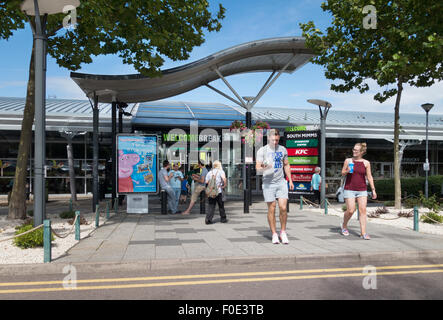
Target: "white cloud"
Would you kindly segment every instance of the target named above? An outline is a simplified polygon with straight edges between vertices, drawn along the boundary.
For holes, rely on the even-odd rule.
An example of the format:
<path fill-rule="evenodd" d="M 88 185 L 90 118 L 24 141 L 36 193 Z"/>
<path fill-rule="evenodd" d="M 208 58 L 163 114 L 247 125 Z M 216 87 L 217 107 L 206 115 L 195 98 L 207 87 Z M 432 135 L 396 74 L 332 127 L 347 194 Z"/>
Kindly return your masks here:
<path fill-rule="evenodd" d="M 302 96 L 298 92 L 291 96 L 298 98 L 302 101 L 314 97 L 324 99 L 330 101 L 335 109 L 340 110 L 362 110 L 378 112 L 393 112 L 396 100 L 396 96 L 392 97 L 383 103 L 380 103 L 373 99 L 374 95 L 382 90 L 373 82 L 369 82 L 370 90 L 362 94 L 356 90 L 344 93 L 340 93 L 329 90 L 304 91 Z M 400 108 L 400 112 L 419 113 L 423 112 L 420 105 L 427 102 L 435 104 L 432 113 L 443 113 L 443 81 L 437 83 L 430 87 L 418 88 L 405 85 L 401 97 Z"/>
<path fill-rule="evenodd" d="M 80 99 L 84 100 L 87 99 L 86 95 L 80 88 L 71 78 L 67 77 L 48 77 L 46 84 L 46 95 L 55 96 L 58 98 L 69 99 Z"/>
<path fill-rule="evenodd" d="M 1 81 L 0 84 L 0 88 L 16 87 L 20 87 L 27 86 L 27 81 Z"/>

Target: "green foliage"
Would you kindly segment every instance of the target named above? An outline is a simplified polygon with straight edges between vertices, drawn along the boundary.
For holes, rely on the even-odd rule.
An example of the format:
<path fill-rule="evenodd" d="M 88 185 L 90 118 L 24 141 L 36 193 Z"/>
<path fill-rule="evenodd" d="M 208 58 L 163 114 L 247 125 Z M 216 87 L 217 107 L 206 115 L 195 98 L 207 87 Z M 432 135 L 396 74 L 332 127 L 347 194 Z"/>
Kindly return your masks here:
<path fill-rule="evenodd" d="M 414 208 L 416 206 L 421 206 L 422 204 L 420 200 L 420 198 L 416 197 L 409 197 L 411 198 L 407 198 L 404 202 L 404 206 L 407 208 Z"/>
<path fill-rule="evenodd" d="M 443 79 L 443 14 L 443 2 L 439 0 L 397 0 L 393 1 L 377 0 L 328 0 L 321 4 L 322 9 L 333 17 L 332 23 L 324 33 L 311 21 L 299 24 L 307 45 L 317 54 L 311 61 L 325 68 L 326 78 L 336 81 L 330 85 L 331 90 L 338 92 L 348 92 L 355 89 L 362 93 L 369 91 L 371 85 L 378 91 L 373 98 L 381 103 L 396 95 L 394 110 L 394 163 L 398 164 L 399 140 L 400 129 L 399 120 L 401 96 L 404 84 L 417 87 L 427 87 Z M 377 25 L 375 29 L 365 28 L 364 21 L 368 16 L 363 10 L 369 4 L 376 8 Z M 395 165 L 394 169 L 395 183 L 395 196 L 397 205 L 401 200 L 400 165 Z"/>
<path fill-rule="evenodd" d="M 14 239 L 13 243 L 18 247 L 22 248 L 23 249 L 39 247 L 43 247 L 43 228 L 39 228 L 39 229 L 25 235 L 15 238 Z M 33 229 L 33 225 L 31 224 L 25 224 L 21 226 L 20 226 L 15 233 L 17 235 Z M 54 238 L 51 234 L 51 242 L 52 240 L 53 242 Z"/>
<path fill-rule="evenodd" d="M 66 14 L 62 13 L 48 16 L 46 22 L 48 37 L 48 53 L 57 61 L 58 65 L 71 70 L 77 70 L 85 63 L 91 63 L 94 56 L 105 54 L 115 54 L 122 58 L 123 62 L 131 65 L 142 74 L 149 76 L 160 76 L 160 68 L 164 61 L 162 56 L 166 56 L 174 61 L 187 59 L 193 48 L 200 45 L 204 42 L 204 31 L 219 31 L 221 27 L 221 20 L 224 19 L 225 8 L 220 4 L 217 12 L 213 15 L 209 10 L 209 4 L 207 0 L 135 0 L 131 1 L 117 0 L 82 0 L 76 10 L 77 24 L 75 29 L 65 29 L 62 24 Z M 20 9 L 21 0 L 0 1 L 0 39 L 8 39 L 17 29 L 23 29 L 28 20 L 24 13 Z"/>
<path fill-rule="evenodd" d="M 397 94 L 398 89 L 388 85 L 397 84 L 398 80 L 413 86 L 422 87 L 432 85 L 435 81 L 443 79 L 443 38 L 442 34 L 443 18 L 441 14 L 443 7 L 441 0 L 416 1 L 404 0 L 389 1 L 381 0 L 364 1 L 360 0 L 329 0 L 321 4 L 323 11 L 328 12 L 333 16 L 332 24 L 324 33 L 318 29 L 312 21 L 300 25 L 308 47 L 312 48 L 318 56 L 313 59 L 313 63 L 326 67 L 325 75 L 328 79 L 344 81 L 340 84 L 332 84 L 331 89 L 338 92 L 347 92 L 353 89 L 358 89 L 362 94 L 370 89 L 368 80 L 375 80 L 382 91 L 373 96 L 376 101 L 383 102 Z M 367 15 L 363 13 L 363 8 L 370 3 L 377 9 L 377 29 L 364 29 L 363 21 Z"/>
<path fill-rule="evenodd" d="M 421 220 L 425 223 L 429 223 L 433 224 L 438 223 L 443 223 L 443 216 L 441 216 L 438 214 L 434 212 L 429 212 L 421 216 Z"/>
<path fill-rule="evenodd" d="M 440 208 L 440 205 L 436 197 L 436 195 L 429 196 L 427 200 L 426 198 L 420 190 L 420 201 L 423 206 L 435 212 L 436 213 L 438 213 Z"/>
<path fill-rule="evenodd" d="M 65 219 L 71 219 L 75 218 L 75 211 L 65 211 L 59 214 L 60 218 Z"/>
<path fill-rule="evenodd" d="M 413 196 L 420 197 L 420 191 L 424 192 L 425 181 L 425 177 L 417 177 L 415 178 L 401 178 L 401 184 L 403 193 L 406 192 L 408 196 Z M 394 179 L 379 179 L 373 181 L 377 192 L 378 199 L 383 200 L 392 200 L 394 197 Z M 428 177 L 428 185 L 429 195 L 437 194 L 437 198 L 441 190 L 441 186 L 443 182 L 443 175 L 436 175 Z M 408 202 L 412 203 L 413 199 Z"/>

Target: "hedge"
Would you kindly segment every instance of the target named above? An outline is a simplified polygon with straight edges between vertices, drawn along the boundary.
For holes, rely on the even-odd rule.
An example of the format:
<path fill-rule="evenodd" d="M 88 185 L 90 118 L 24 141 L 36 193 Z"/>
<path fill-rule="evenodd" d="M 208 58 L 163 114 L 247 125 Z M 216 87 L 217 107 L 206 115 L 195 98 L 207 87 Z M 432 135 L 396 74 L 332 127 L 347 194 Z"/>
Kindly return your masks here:
<path fill-rule="evenodd" d="M 424 194 L 425 184 L 425 177 L 418 177 L 414 178 L 402 178 L 401 183 L 402 197 L 404 197 L 406 191 L 408 196 L 411 195 L 419 196 L 419 191 L 422 191 Z M 383 200 L 392 200 L 395 198 L 394 183 L 394 179 L 382 179 L 373 181 L 375 186 L 378 199 Z M 437 175 L 433 176 L 428 176 L 428 188 L 429 196 L 436 194 L 438 199 L 441 195 L 441 190 L 443 182 L 443 175 Z"/>

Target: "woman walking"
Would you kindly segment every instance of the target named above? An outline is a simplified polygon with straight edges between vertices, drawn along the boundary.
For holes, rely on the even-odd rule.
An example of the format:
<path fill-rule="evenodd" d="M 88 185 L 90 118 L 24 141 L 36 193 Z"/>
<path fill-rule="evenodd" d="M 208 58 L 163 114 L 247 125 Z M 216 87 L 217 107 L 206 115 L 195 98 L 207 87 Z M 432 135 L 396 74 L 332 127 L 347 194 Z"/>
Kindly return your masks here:
<path fill-rule="evenodd" d="M 353 152 L 353 157 L 345 160 L 342 170 L 342 175 L 346 177 L 346 182 L 344 188 L 344 196 L 347 209 L 344 214 L 344 220 L 341 226 L 341 233 L 345 236 L 349 235 L 348 227 L 347 225 L 355 211 L 356 207 L 355 200 L 357 200 L 360 216 L 359 218 L 360 222 L 361 233 L 360 237 L 366 240 L 370 240 L 370 237 L 367 232 L 366 227 L 366 215 L 367 197 L 368 197 L 366 180 L 368 181 L 372 191 L 372 199 L 376 199 L 377 196 L 375 190 L 371 169 L 370 162 L 362 158 L 367 152 L 367 143 L 357 143 L 352 150 Z"/>
<path fill-rule="evenodd" d="M 214 215 L 215 209 L 216 204 L 218 203 L 221 220 L 222 223 L 226 223 L 227 221 L 226 215 L 224 207 L 223 195 L 224 189 L 227 185 L 225 172 L 223 171 L 220 160 L 214 161 L 212 169 L 206 176 L 205 182 L 208 184 L 214 175 L 217 189 L 217 196 L 214 198 L 209 197 L 208 200 L 209 204 L 209 208 L 206 216 L 205 223 L 208 224 L 213 224 L 212 220 Z"/>

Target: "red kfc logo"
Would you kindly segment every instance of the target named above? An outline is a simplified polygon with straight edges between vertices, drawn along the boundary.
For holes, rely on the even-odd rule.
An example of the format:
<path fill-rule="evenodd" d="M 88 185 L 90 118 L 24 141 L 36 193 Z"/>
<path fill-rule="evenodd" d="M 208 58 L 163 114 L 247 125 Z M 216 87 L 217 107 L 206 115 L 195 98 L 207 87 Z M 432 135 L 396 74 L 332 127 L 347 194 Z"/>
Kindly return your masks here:
<path fill-rule="evenodd" d="M 316 148 L 289 148 L 287 149 L 288 153 L 288 156 L 318 156 L 318 149 Z"/>

